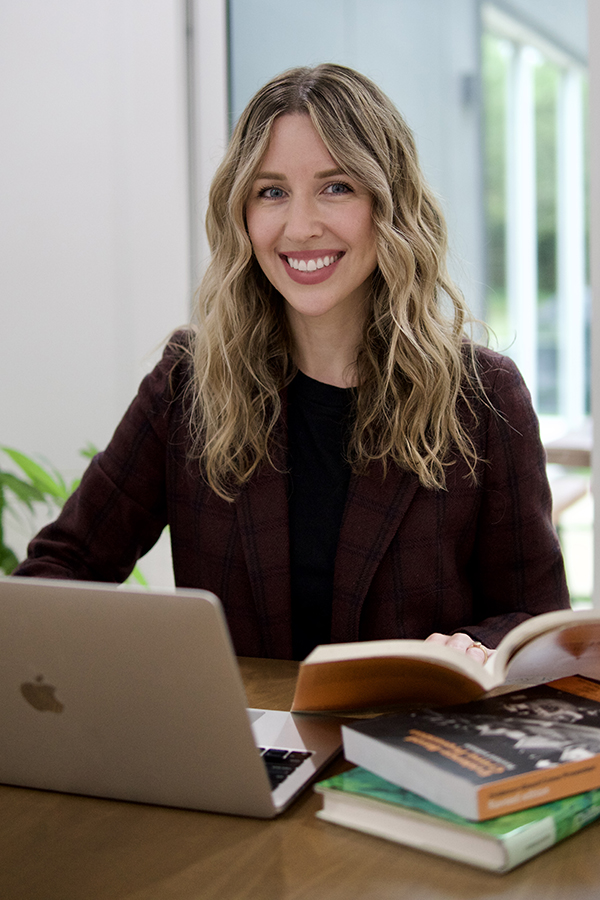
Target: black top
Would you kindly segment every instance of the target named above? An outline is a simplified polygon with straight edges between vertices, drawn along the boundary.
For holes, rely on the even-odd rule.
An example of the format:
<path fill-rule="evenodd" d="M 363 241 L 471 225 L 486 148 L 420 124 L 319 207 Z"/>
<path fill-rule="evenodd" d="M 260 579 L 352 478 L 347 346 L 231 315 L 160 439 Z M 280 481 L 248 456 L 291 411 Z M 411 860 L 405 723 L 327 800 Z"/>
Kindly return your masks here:
<path fill-rule="evenodd" d="M 290 481 L 289 516 L 293 657 L 302 660 L 317 644 L 330 642 L 334 564 L 351 469 L 345 457 L 352 406 L 352 388 L 344 389 L 319 382 L 299 372 L 288 388 L 288 430 Z"/>

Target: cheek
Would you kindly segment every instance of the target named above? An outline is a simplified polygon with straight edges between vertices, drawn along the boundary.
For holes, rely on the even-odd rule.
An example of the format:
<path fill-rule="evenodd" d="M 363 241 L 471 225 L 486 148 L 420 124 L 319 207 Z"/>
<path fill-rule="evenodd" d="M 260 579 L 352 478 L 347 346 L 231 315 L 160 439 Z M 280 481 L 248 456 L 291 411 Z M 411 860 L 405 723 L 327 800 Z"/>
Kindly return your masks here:
<path fill-rule="evenodd" d="M 373 270 L 377 267 L 377 248 L 375 232 L 369 222 L 360 236 L 359 241 L 362 248 L 362 255 L 366 265 L 367 265 Z"/>
<path fill-rule="evenodd" d="M 251 209 L 246 209 L 245 215 L 246 227 L 247 233 L 254 248 L 256 246 L 258 233 L 257 222 L 257 218 L 255 212 Z"/>
<path fill-rule="evenodd" d="M 254 251 L 257 256 L 268 252 L 272 247 L 274 242 L 275 236 L 274 230 L 269 220 L 259 213 L 255 213 L 249 212 L 246 219 L 248 235 L 252 244 Z"/>
<path fill-rule="evenodd" d="M 370 203 L 368 208 L 361 211 L 360 215 L 355 215 L 347 224 L 347 231 L 349 242 L 359 249 L 365 258 L 376 260 L 376 232 L 373 224 L 370 206 Z"/>

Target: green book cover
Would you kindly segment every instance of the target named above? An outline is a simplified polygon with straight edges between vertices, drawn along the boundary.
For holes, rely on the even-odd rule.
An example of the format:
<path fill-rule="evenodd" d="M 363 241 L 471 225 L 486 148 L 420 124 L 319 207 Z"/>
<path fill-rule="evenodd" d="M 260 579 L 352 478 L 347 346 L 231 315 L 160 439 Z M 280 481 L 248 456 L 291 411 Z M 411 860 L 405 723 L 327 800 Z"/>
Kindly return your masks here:
<path fill-rule="evenodd" d="M 370 802 L 370 811 L 376 802 L 382 811 L 394 808 L 400 819 L 406 817 L 409 822 L 418 819 L 431 823 L 438 837 L 444 831 L 464 834 L 465 853 L 445 850 L 443 840 L 437 846 L 434 839 L 420 848 L 502 871 L 507 871 L 579 830 L 600 816 L 600 789 L 590 791 L 481 822 L 466 819 L 411 792 L 399 787 L 360 767 L 355 768 L 316 784 L 316 790 L 324 794 L 326 808 L 328 795 L 343 795 L 351 810 L 352 797 L 358 798 L 355 816 L 351 811 L 350 819 L 337 818 L 337 822 L 376 834 L 420 846 L 417 840 L 406 840 L 393 833 L 385 834 L 386 827 L 363 827 L 365 807 L 360 805 L 360 797 Z M 487 865 L 476 858 L 483 839 L 502 845 L 504 861 L 496 866 Z M 320 817 L 336 821 L 334 808 L 331 814 Z M 479 839 L 472 843 L 468 842 L 473 838 Z"/>

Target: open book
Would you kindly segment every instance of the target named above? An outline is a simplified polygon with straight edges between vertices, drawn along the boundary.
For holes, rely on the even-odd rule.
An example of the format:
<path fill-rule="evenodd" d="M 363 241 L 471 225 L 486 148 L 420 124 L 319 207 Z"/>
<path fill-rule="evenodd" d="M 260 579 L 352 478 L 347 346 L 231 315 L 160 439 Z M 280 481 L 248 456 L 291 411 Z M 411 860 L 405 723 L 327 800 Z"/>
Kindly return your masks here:
<path fill-rule="evenodd" d="M 301 664 L 292 708 L 293 712 L 337 712 L 350 713 L 388 710 L 409 705 L 452 705 L 476 699 L 503 685 L 532 685 L 576 674 L 600 680 L 600 612 L 593 610 L 561 610 L 540 615 L 527 620 L 508 633 L 485 665 L 447 646 L 418 640 L 385 640 L 322 645 L 315 648 Z"/>

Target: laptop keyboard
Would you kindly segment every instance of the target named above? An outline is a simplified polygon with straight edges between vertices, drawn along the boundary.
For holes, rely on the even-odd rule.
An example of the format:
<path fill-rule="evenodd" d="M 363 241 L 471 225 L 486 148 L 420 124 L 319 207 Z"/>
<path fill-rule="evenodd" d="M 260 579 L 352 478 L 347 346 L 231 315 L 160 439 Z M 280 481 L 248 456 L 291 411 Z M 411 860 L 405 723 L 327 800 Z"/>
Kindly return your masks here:
<path fill-rule="evenodd" d="M 267 748 L 260 747 L 259 749 L 262 758 L 266 766 L 272 790 L 277 787 L 294 771 L 301 765 L 303 761 L 313 754 L 309 751 L 294 751 L 285 749 Z"/>

